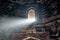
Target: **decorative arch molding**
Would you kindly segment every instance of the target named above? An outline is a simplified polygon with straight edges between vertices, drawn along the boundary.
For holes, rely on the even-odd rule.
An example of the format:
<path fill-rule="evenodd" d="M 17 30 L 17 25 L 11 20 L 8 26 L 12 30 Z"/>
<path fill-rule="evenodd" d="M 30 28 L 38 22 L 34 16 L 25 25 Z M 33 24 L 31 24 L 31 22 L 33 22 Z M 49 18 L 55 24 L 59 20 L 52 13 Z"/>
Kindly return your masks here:
<path fill-rule="evenodd" d="M 33 37 L 28 37 L 26 38 L 22 39 L 24 40 L 40 40 L 40 39 Z"/>

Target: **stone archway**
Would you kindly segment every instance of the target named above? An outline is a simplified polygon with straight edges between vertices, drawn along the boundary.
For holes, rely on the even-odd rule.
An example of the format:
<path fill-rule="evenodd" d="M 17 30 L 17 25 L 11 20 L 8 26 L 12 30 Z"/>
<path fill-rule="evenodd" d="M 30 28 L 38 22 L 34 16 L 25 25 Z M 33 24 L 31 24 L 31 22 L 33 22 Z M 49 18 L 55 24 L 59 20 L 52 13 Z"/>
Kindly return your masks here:
<path fill-rule="evenodd" d="M 40 39 L 33 37 L 28 37 L 26 38 L 22 39 L 24 40 L 40 40 Z"/>

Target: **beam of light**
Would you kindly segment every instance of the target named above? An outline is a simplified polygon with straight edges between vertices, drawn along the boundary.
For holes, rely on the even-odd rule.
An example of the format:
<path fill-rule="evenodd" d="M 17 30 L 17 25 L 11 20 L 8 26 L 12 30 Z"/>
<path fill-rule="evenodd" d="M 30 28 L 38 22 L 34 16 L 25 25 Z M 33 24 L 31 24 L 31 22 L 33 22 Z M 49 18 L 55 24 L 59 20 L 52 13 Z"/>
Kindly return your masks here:
<path fill-rule="evenodd" d="M 4 21 L 1 25 L 2 28 L 0 29 L 7 30 L 11 28 L 14 28 L 12 29 L 17 28 L 21 28 L 19 29 L 24 28 L 25 28 L 31 24 L 36 20 L 34 19 L 27 19 L 26 17 L 26 19 L 14 18 L 13 19 L 9 18 L 8 20 Z"/>
<path fill-rule="evenodd" d="M 8 30 L 12 28 L 12 29 L 16 29 L 16 30 L 20 28 L 20 29 L 25 28 L 32 24 L 32 23 L 36 21 L 35 16 L 35 10 L 34 9 L 30 9 L 28 12 L 28 18 L 23 18 L 25 19 L 19 18 L 9 18 L 1 24 L 2 29 L 1 27 L 1 29 L 6 30 Z"/>

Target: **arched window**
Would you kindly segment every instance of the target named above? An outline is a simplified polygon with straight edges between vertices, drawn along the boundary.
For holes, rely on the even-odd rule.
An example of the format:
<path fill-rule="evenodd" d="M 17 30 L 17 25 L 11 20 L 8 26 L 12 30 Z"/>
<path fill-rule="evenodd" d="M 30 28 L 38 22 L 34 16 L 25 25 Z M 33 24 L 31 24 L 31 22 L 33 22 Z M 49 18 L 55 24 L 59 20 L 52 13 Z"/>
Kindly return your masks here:
<path fill-rule="evenodd" d="M 35 10 L 34 9 L 30 9 L 28 12 L 28 19 L 35 19 Z"/>

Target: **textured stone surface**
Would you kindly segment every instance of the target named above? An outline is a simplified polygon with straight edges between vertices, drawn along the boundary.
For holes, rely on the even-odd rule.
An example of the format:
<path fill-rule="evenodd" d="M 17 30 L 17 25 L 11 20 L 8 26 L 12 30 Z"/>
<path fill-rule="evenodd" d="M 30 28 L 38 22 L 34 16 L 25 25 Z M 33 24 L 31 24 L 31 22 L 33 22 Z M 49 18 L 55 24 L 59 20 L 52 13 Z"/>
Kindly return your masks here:
<path fill-rule="evenodd" d="M 49 35 L 50 34 L 44 33 L 21 33 L 17 35 L 12 39 L 15 40 L 23 40 L 23 39 L 28 37 L 32 37 L 42 40 L 50 40 Z"/>

